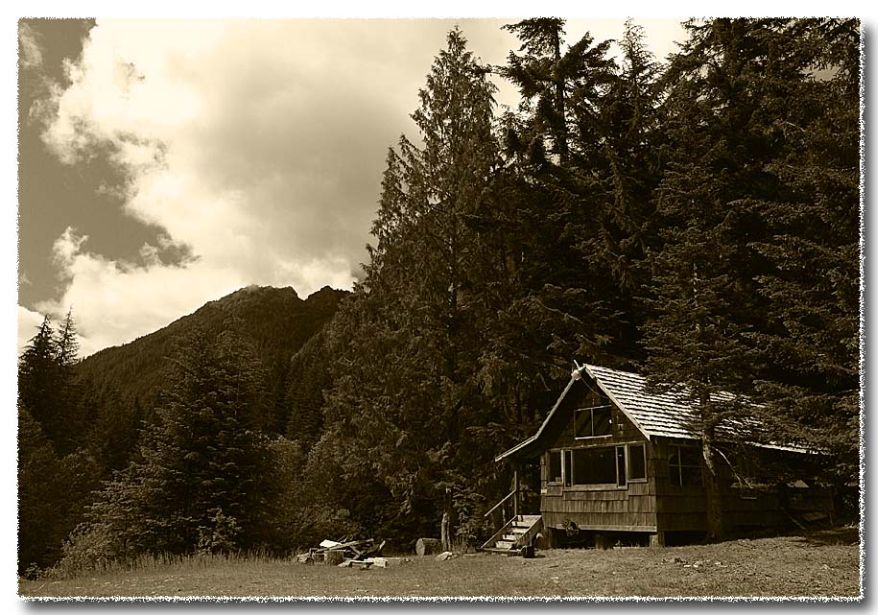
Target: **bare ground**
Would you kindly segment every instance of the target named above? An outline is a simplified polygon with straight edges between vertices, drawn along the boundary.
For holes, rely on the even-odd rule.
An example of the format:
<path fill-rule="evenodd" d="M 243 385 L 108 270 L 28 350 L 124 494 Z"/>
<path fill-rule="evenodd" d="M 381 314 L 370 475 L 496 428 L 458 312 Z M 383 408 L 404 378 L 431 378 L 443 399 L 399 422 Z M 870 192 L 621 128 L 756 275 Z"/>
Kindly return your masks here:
<path fill-rule="evenodd" d="M 816 597 L 857 598 L 860 594 L 859 547 L 855 530 L 837 531 L 808 535 L 736 540 L 716 544 L 658 548 L 637 547 L 600 550 L 565 549 L 542 551 L 533 559 L 486 554 L 465 554 L 441 562 L 430 556 L 393 559 L 389 568 L 364 570 L 299 564 L 292 560 L 241 559 L 209 562 L 184 562 L 136 570 L 57 580 L 20 581 L 21 597 L 176 597 L 199 596 L 230 597 L 491 597 Z"/>

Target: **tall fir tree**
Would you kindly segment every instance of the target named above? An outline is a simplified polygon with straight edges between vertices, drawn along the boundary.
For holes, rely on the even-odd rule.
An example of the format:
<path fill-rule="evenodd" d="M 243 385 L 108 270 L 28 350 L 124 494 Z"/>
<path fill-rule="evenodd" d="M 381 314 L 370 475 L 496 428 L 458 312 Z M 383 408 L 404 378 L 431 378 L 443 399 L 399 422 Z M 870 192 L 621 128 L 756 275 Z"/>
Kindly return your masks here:
<path fill-rule="evenodd" d="M 142 553 L 189 553 L 199 550 L 232 550 L 256 547 L 260 533 L 258 521 L 263 500 L 260 478 L 266 469 L 265 444 L 255 427 L 259 419 L 255 405 L 263 394 L 254 356 L 243 339 L 227 332 L 214 337 L 197 330 L 180 342 L 179 351 L 169 364 L 168 381 L 158 413 L 158 421 L 144 432 L 137 458 L 108 482 L 88 511 L 86 521 L 76 533 L 66 556 L 70 559 L 85 557 L 123 560 Z"/>
<path fill-rule="evenodd" d="M 31 417 L 39 423 L 53 441 L 62 431 L 57 411 L 59 406 L 61 376 L 59 366 L 56 333 L 47 314 L 36 334 L 28 343 L 18 362 L 18 404 L 20 409 L 26 410 Z"/>
<path fill-rule="evenodd" d="M 385 520 L 386 528 L 398 523 L 425 531 L 438 520 L 431 517 L 447 486 L 466 490 L 455 470 L 469 466 L 480 453 L 467 446 L 469 426 L 484 421 L 485 406 L 472 376 L 476 369 L 481 335 L 474 322 L 479 285 L 485 282 L 477 277 L 481 246 L 477 217 L 486 206 L 500 153 L 492 129 L 494 87 L 469 50 L 459 29 L 449 32 L 446 48 L 437 55 L 420 95 L 421 106 L 412 114 L 423 146 L 418 148 L 404 136 L 388 155 L 379 210 L 372 232 L 378 242 L 371 249 L 366 279 L 336 320 L 331 338 L 344 343 L 347 355 L 358 360 L 339 359 L 327 409 L 328 431 L 339 437 L 352 437 L 396 503 Z M 349 408 L 359 409 L 352 417 Z"/>
<path fill-rule="evenodd" d="M 759 292 L 767 299 L 772 321 L 755 336 L 764 363 L 771 366 L 758 381 L 757 394 L 787 437 L 832 454 L 833 464 L 826 476 L 843 485 L 852 481 L 859 466 L 859 303 L 860 299 L 859 164 L 860 23 L 858 19 L 805 19 L 779 22 L 771 32 L 772 49 L 764 79 L 784 95 L 765 100 L 772 103 L 764 112 L 773 120 L 768 129 L 784 147 L 769 167 L 783 189 L 754 203 L 771 233 L 753 246 L 771 265 L 759 278 Z M 798 72 L 793 79 L 787 72 L 792 66 Z"/>
<path fill-rule="evenodd" d="M 767 332 L 778 332 L 775 311 L 787 309 L 768 299 L 764 283 L 775 267 L 764 248 L 777 242 L 764 202 L 787 202 L 791 187 L 783 181 L 780 163 L 790 150 L 777 128 L 785 122 L 787 98 L 799 85 L 808 66 L 786 51 L 780 33 L 786 26 L 785 20 L 717 19 L 704 22 L 688 21 L 689 39 L 673 60 L 665 77 L 670 86 L 667 102 L 668 131 L 672 155 L 656 197 L 664 229 L 661 248 L 653 252 L 651 289 L 655 316 L 644 328 L 648 370 L 655 382 L 673 383 L 702 410 L 696 428 L 702 435 L 709 532 L 716 539 L 724 533 L 719 506 L 719 458 L 716 452 L 716 427 L 729 415 L 752 410 L 752 406 L 723 402 L 722 391 L 752 396 L 756 379 L 771 379 L 775 369 L 761 345 Z M 760 435 L 749 433 L 740 437 L 753 439 Z"/>

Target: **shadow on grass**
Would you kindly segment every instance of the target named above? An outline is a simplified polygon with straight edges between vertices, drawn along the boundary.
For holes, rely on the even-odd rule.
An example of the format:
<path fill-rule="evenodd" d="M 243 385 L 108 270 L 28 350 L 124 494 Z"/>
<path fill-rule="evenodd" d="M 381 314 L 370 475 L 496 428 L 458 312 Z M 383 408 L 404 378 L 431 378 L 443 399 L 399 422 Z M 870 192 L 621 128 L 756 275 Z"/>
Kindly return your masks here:
<path fill-rule="evenodd" d="M 841 526 L 818 530 L 808 531 L 803 534 L 803 538 L 809 543 L 817 545 L 854 545 L 859 543 L 859 528 L 854 524 L 849 526 Z"/>

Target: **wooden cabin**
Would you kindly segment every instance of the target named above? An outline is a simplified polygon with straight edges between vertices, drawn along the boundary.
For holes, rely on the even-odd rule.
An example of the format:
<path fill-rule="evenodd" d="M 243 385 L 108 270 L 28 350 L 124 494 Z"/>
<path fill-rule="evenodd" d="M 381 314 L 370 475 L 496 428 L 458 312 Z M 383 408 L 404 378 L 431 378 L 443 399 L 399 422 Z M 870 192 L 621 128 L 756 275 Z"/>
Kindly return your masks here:
<path fill-rule="evenodd" d="M 706 508 L 702 477 L 702 454 L 700 437 L 692 431 L 696 408 L 670 393 L 649 392 L 645 376 L 592 365 L 575 369 L 568 384 L 534 435 L 496 457 L 496 461 L 512 462 L 516 467 L 514 498 L 516 504 L 515 517 L 482 548 L 517 548 L 524 538 L 541 531 L 551 547 L 570 535 L 591 536 L 599 541 L 624 536 L 662 545 L 667 537 L 693 536 L 706 531 Z M 770 444 L 742 444 L 738 432 L 747 421 L 718 429 L 724 523 L 728 530 L 774 527 L 801 522 L 800 517 L 816 519 L 832 515 L 831 491 L 814 487 L 812 479 L 821 457 L 799 447 Z M 529 523 L 523 523 L 525 515 L 518 515 L 518 469 L 539 462 L 539 516 L 529 516 Z M 791 481 L 789 471 L 791 466 L 800 478 Z"/>

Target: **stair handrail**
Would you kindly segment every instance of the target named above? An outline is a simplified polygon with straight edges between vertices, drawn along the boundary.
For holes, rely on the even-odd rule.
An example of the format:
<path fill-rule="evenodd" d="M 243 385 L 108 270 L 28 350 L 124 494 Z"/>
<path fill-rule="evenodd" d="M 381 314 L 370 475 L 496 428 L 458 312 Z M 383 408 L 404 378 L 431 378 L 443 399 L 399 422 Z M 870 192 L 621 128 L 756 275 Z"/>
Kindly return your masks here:
<path fill-rule="evenodd" d="M 510 498 L 516 494 L 517 490 L 513 489 L 513 490 L 498 502 L 489 510 L 482 516 L 485 518 L 487 518 Z"/>
<path fill-rule="evenodd" d="M 516 518 L 512 517 L 507 521 L 486 541 L 482 544 L 481 549 L 485 549 L 489 547 L 494 545 L 516 522 Z"/>

